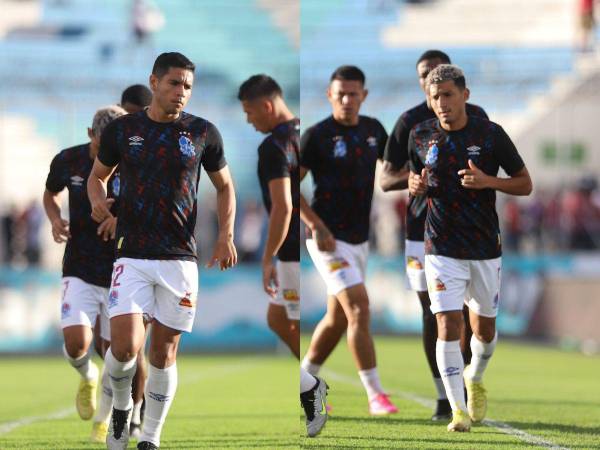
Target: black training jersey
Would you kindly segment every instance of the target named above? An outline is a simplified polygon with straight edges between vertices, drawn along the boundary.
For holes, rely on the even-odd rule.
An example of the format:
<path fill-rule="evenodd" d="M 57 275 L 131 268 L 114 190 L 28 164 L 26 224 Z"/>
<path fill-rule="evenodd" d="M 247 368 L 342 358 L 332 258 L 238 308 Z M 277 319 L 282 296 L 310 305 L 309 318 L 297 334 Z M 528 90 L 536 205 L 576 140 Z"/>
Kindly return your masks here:
<path fill-rule="evenodd" d="M 146 111 L 120 117 L 109 124 L 102 135 L 98 160 L 108 166 L 119 165 L 121 177 L 121 188 L 117 227 L 117 256 L 144 259 L 171 259 L 196 260 L 196 245 L 194 234 L 197 211 L 197 189 L 200 176 L 200 164 L 209 172 L 218 171 L 226 165 L 221 137 L 216 127 L 206 120 L 183 112 L 176 121 L 165 123 L 155 122 L 148 117 Z"/>
<path fill-rule="evenodd" d="M 408 142 L 409 134 L 412 128 L 423 121 L 436 118 L 435 113 L 427 105 L 427 101 L 422 103 L 408 110 L 401 115 L 395 125 L 389 138 L 385 149 L 384 160 L 391 162 L 396 169 L 404 167 L 408 161 Z M 424 229 L 427 206 L 425 197 L 419 197 L 409 196 L 409 201 L 406 218 L 407 239 L 414 241 L 423 241 L 424 237 Z M 487 119 L 488 117 L 484 110 L 479 106 L 467 103 L 466 108 L 467 115 Z"/>
<path fill-rule="evenodd" d="M 291 220 L 286 238 L 277 254 L 279 260 L 284 262 L 295 261 L 300 261 L 300 220 L 299 207 L 300 203 L 299 174 L 299 136 L 300 120 L 296 118 L 290 121 L 278 125 L 261 144 L 258 149 L 258 175 L 264 204 L 269 214 L 271 210 L 271 201 L 269 189 L 269 181 L 285 177 L 290 178 L 292 202 L 293 207 Z"/>
<path fill-rule="evenodd" d="M 496 176 L 501 166 L 508 175 L 513 175 L 523 168 L 524 164 L 514 145 L 502 127 L 495 123 L 481 118 L 469 117 L 466 127 L 457 131 L 444 131 L 436 118 L 421 123 L 414 127 L 409 138 L 410 169 L 419 174 L 425 166 L 428 171 L 427 212 L 425 228 L 425 253 L 447 256 L 451 258 L 481 260 L 495 258 L 501 256 L 501 245 L 498 218 L 495 207 L 496 192 L 492 189 L 468 189 L 463 187 L 457 171 L 467 168 L 469 159 L 486 174 Z"/>
<path fill-rule="evenodd" d="M 359 123 L 355 126 L 343 126 L 331 116 L 306 130 L 301 139 L 300 164 L 311 171 L 314 184 L 312 208 L 330 230 L 335 238 L 353 244 L 358 244 L 368 240 L 370 211 L 374 185 L 376 160 L 382 158 L 388 134 L 378 120 L 364 116 L 359 116 Z"/>
<path fill-rule="evenodd" d="M 105 242 L 96 234 L 99 224 L 91 218 L 91 208 L 87 194 L 87 180 L 93 165 L 93 161 L 90 157 L 90 144 L 85 144 L 63 150 L 55 156 L 51 163 L 46 183 L 46 190 L 55 193 L 61 192 L 66 186 L 69 193 L 69 225 L 71 237 L 67 242 L 63 259 L 63 277 L 70 276 L 77 277 L 88 283 L 103 287 L 110 287 L 112 267 L 115 257 L 115 243 L 111 240 Z M 119 195 L 120 185 L 119 171 L 115 171 L 108 182 L 108 197 L 117 199 Z M 113 215 L 118 208 L 116 202 L 111 208 Z"/>

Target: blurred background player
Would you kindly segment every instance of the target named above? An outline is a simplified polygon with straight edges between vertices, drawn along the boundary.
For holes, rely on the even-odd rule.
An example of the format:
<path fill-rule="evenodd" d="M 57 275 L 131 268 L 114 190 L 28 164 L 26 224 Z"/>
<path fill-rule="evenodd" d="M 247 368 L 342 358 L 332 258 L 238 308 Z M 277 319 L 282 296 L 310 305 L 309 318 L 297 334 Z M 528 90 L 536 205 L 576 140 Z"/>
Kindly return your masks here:
<path fill-rule="evenodd" d="M 406 214 L 405 264 L 409 288 L 417 292 L 422 309 L 423 346 L 437 392 L 437 405 L 431 420 L 445 420 L 451 418 L 451 408 L 438 369 L 435 357 L 436 352 L 437 326 L 435 317 L 431 312 L 424 267 L 424 258 L 425 252 L 423 239 L 425 220 L 427 209 L 426 198 L 422 196 L 410 196 Z M 436 117 L 426 96 L 426 100 L 401 114 L 390 135 L 386 145 L 382 172 L 380 178 L 380 186 L 385 191 L 403 190 L 408 188 L 408 141 L 410 130 L 419 123 Z M 451 64 L 449 56 L 440 50 L 427 50 L 419 58 L 416 64 L 416 69 L 421 89 L 426 94 L 425 82 L 429 72 L 440 64 Z M 469 364 L 471 357 L 469 343 L 471 332 L 468 320 L 468 307 L 464 306 L 466 328 L 461 335 L 461 343 L 465 364 Z M 478 106 L 466 103 L 466 114 L 487 119 L 485 111 Z"/>
<path fill-rule="evenodd" d="M 375 416 L 398 412 L 382 388 L 376 366 L 375 350 L 370 332 L 369 299 L 364 283 L 368 251 L 369 219 L 373 192 L 376 163 L 383 155 L 387 134 L 382 125 L 375 119 L 359 115 L 360 108 L 367 95 L 364 72 L 354 66 L 340 66 L 331 76 L 327 94 L 333 113 L 330 117 L 307 129 L 301 138 L 300 180 L 311 170 L 314 184 L 314 193 L 311 206 L 301 196 L 301 214 L 310 234 L 306 246 L 316 267 L 327 286 L 327 312 L 315 329 L 308 351 L 301 365 L 311 374 L 316 375 L 337 344 L 346 328 L 348 342 L 369 400 L 369 412 Z"/>
<path fill-rule="evenodd" d="M 412 195 L 429 197 L 425 228 L 425 268 L 431 302 L 431 310 L 436 316 L 438 327 L 438 339 L 436 345 L 436 360 L 453 413 L 452 421 L 448 426 L 448 431 L 470 431 L 471 423 L 483 420 L 487 409 L 487 397 L 482 381 L 483 373 L 494 351 L 497 340 L 495 321 L 498 310 L 501 268 L 500 230 L 495 205 L 497 191 L 513 195 L 529 195 L 533 189 L 530 176 L 512 141 L 500 126 L 483 118 L 467 116 L 466 105 L 469 95 L 462 70 L 455 65 L 441 64 L 431 71 L 426 81 L 431 106 L 437 117 L 421 123 L 412 129 L 409 139 L 410 174 L 409 188 Z M 463 324 L 463 306 L 466 302 L 470 310 L 470 319 L 473 332 L 470 343 L 472 355 L 471 365 L 464 367 L 459 341 Z M 501 166 L 510 178 L 500 178 L 496 176 Z M 466 385 L 469 403 L 466 406 L 463 392 Z"/>
<path fill-rule="evenodd" d="M 92 127 L 87 129 L 91 142 L 63 150 L 52 160 L 43 197 L 44 208 L 52 227 L 52 235 L 56 243 L 66 242 L 63 264 L 61 321 L 64 339 L 64 355 L 81 376 L 81 380 L 76 400 L 77 411 L 82 419 L 90 420 L 95 413 L 91 441 L 104 443 L 112 404 L 112 394 L 107 374 L 102 375 L 102 389 L 99 406 L 96 412 L 96 394 L 99 372 L 88 352 L 92 339 L 94 325 L 99 321 L 99 334 L 105 341 L 111 341 L 106 305 L 114 258 L 114 242 L 115 222 L 113 218 L 106 218 L 100 226 L 91 218 L 91 209 L 86 193 L 86 183 L 99 149 L 101 133 L 112 120 L 126 114 L 125 110 L 116 105 L 98 110 L 94 116 Z M 62 218 L 58 194 L 65 188 L 69 191 L 69 221 Z M 118 196 L 119 174 L 115 173 L 108 181 L 108 195 L 113 203 Z M 113 204 L 112 212 L 117 208 Z M 99 355 L 104 357 L 104 350 Z"/>
<path fill-rule="evenodd" d="M 219 235 L 208 268 L 217 263 L 222 270 L 232 267 L 237 261 L 233 238 L 235 199 L 233 184 L 224 156 L 221 135 L 212 123 L 182 111 L 191 96 L 195 65 L 181 53 L 172 52 L 159 55 L 154 64 L 150 80 L 153 97 L 149 108 L 136 114 L 126 115 L 106 129 L 102 136 L 101 147 L 88 182 L 88 191 L 94 220 L 100 222 L 111 215 L 105 189 L 106 182 L 118 164 L 122 179 L 117 234 L 117 259 L 115 263 L 108 308 L 111 319 L 111 346 L 105 355 L 113 392 L 113 411 L 107 441 L 108 449 L 122 449 L 127 448 L 132 407 L 131 382 L 136 369 L 136 357 L 144 342 L 144 315 L 153 317 L 149 355 L 149 373 L 145 391 L 146 409 L 138 449 L 154 449 L 160 446 L 160 435 L 177 387 L 176 353 L 182 331 L 190 332 L 195 315 L 198 284 L 196 243 L 193 235 L 197 209 L 197 189 L 201 163 L 217 191 L 217 205 L 219 220 Z"/>
<path fill-rule="evenodd" d="M 288 346 L 298 359 L 300 352 L 299 330 L 300 310 L 300 223 L 299 136 L 300 122 L 288 108 L 283 98 L 282 89 L 273 78 L 263 74 L 252 76 L 240 86 L 238 97 L 246 114 L 248 123 L 252 124 L 257 131 L 271 134 L 259 145 L 258 175 L 265 206 L 269 214 L 268 234 L 262 260 L 263 288 L 271 299 L 267 316 L 269 326 Z M 307 434 L 312 438 L 321 431 L 327 419 L 326 400 L 327 386 L 323 380 L 313 376 L 300 367 L 300 399 L 306 415 Z M 277 260 L 275 267 L 272 260 L 276 256 Z"/>

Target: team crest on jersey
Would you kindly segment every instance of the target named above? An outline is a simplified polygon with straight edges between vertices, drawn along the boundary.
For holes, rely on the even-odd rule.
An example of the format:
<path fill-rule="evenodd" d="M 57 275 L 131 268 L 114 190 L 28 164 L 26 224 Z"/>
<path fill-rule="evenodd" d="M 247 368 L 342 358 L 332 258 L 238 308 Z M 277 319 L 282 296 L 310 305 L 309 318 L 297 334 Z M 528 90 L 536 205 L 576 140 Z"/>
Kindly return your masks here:
<path fill-rule="evenodd" d="M 298 293 L 296 289 L 284 289 L 283 292 L 283 299 L 287 301 L 294 301 L 296 302 L 300 300 L 300 298 Z"/>
<path fill-rule="evenodd" d="M 144 140 L 142 137 L 138 136 L 133 136 L 128 139 L 129 141 L 129 145 L 132 146 L 137 146 L 144 145 L 142 144 Z"/>
<path fill-rule="evenodd" d="M 416 270 L 423 270 L 423 268 L 422 264 L 419 259 L 419 258 L 412 256 L 408 256 L 407 259 L 407 264 L 409 268 Z"/>
<path fill-rule="evenodd" d="M 83 184 L 84 178 L 78 175 L 76 175 L 71 177 L 70 178 L 72 187 L 73 186 L 81 187 Z"/>
<path fill-rule="evenodd" d="M 183 298 L 180 300 L 179 305 L 185 307 L 192 308 L 195 306 L 195 302 L 191 299 L 192 293 L 193 292 L 186 292 Z"/>
<path fill-rule="evenodd" d="M 342 136 L 338 136 L 334 137 L 334 139 L 335 143 L 333 153 L 334 157 L 338 158 L 343 157 L 347 154 L 347 147 L 345 142 Z"/>
<path fill-rule="evenodd" d="M 117 172 L 112 182 L 112 190 L 115 197 L 118 197 L 120 192 L 120 174 Z"/>
<path fill-rule="evenodd" d="M 426 165 L 430 165 L 434 164 L 437 160 L 439 151 L 437 146 L 434 142 L 429 148 L 426 156 L 425 163 Z"/>
<path fill-rule="evenodd" d="M 61 313 L 62 320 L 63 319 L 68 318 L 70 315 L 71 307 L 69 303 L 66 302 L 62 304 Z"/>
<path fill-rule="evenodd" d="M 329 268 L 329 272 L 334 272 L 341 269 L 348 267 L 349 267 L 349 264 L 345 259 L 341 258 L 334 258 L 334 259 L 328 262 Z"/>
<path fill-rule="evenodd" d="M 182 132 L 181 131 L 180 136 L 178 141 L 180 150 L 183 154 L 189 157 L 190 157 L 194 156 L 195 152 L 195 147 L 192 142 L 189 136 Z"/>

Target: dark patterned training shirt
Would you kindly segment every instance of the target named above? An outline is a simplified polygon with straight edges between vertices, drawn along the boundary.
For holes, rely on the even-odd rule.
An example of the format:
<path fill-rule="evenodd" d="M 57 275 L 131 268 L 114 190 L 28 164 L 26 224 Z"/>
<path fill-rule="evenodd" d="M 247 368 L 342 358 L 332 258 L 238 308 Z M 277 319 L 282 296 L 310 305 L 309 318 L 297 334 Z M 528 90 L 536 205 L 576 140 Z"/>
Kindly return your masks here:
<path fill-rule="evenodd" d="M 387 138 L 387 133 L 379 121 L 371 117 L 360 116 L 358 126 L 345 126 L 337 122 L 331 116 L 306 130 L 301 139 L 300 165 L 311 171 L 314 184 L 312 208 L 330 230 L 336 239 L 353 244 L 361 244 L 369 239 L 369 222 L 374 183 L 376 160 L 382 158 Z"/>
<path fill-rule="evenodd" d="M 410 130 L 417 124 L 427 120 L 436 118 L 435 113 L 428 107 L 426 101 L 403 113 L 397 121 L 389 138 L 385 149 L 384 160 L 391 162 L 396 169 L 404 167 L 408 161 L 408 141 Z M 414 241 L 423 241 L 424 237 L 424 229 L 427 206 L 425 197 L 415 197 L 409 195 L 409 200 L 406 217 L 407 239 Z M 480 107 L 467 102 L 466 107 L 467 115 L 481 118 L 488 119 L 487 113 Z"/>
<path fill-rule="evenodd" d="M 284 262 L 295 261 L 300 261 L 300 221 L 299 206 L 300 202 L 299 177 L 299 136 L 300 120 L 296 118 L 290 121 L 278 125 L 261 144 L 258 149 L 258 173 L 264 204 L 269 214 L 271 210 L 271 201 L 269 189 L 269 181 L 285 177 L 290 178 L 292 202 L 293 207 L 291 220 L 286 238 L 277 254 L 279 260 Z"/>
<path fill-rule="evenodd" d="M 421 123 L 414 127 L 409 138 L 410 169 L 418 174 L 425 166 L 428 170 L 428 187 L 427 196 L 428 208 L 425 227 L 425 253 L 445 256 L 460 259 L 484 260 L 501 256 L 501 245 L 498 218 L 495 207 L 496 192 L 492 189 L 468 189 L 463 187 L 457 171 L 467 168 L 469 159 L 486 174 L 496 176 L 501 166 L 508 175 L 514 175 L 523 168 L 524 164 L 514 145 L 502 127 L 493 122 L 479 118 L 469 117 L 466 127 L 457 131 L 444 131 L 436 118 Z"/>
<path fill-rule="evenodd" d="M 194 231 L 197 209 L 197 192 L 201 164 L 208 173 L 218 171 L 226 165 L 221 137 L 216 127 L 206 120 L 183 112 L 176 121 L 165 123 L 155 122 L 148 117 L 145 111 L 120 117 L 109 124 L 103 133 L 98 158 L 103 164 L 111 167 L 118 164 L 121 176 L 121 188 L 117 227 L 117 256 L 144 259 L 169 259 L 196 260 L 196 246 Z"/>
<path fill-rule="evenodd" d="M 87 194 L 87 180 L 93 165 L 93 161 L 90 157 L 90 144 L 84 144 L 66 149 L 57 154 L 52 161 L 46 183 L 47 190 L 54 193 L 60 192 L 66 187 L 69 193 L 69 224 L 71 237 L 67 242 L 63 259 L 63 277 L 71 276 L 79 278 L 88 283 L 103 287 L 110 287 L 112 267 L 115 257 L 115 242 L 111 240 L 105 242 L 96 234 L 99 224 L 91 218 L 91 208 Z M 108 197 L 117 199 L 119 195 L 120 181 L 119 174 L 116 170 L 107 183 Z M 113 215 L 118 208 L 116 201 L 111 208 Z"/>

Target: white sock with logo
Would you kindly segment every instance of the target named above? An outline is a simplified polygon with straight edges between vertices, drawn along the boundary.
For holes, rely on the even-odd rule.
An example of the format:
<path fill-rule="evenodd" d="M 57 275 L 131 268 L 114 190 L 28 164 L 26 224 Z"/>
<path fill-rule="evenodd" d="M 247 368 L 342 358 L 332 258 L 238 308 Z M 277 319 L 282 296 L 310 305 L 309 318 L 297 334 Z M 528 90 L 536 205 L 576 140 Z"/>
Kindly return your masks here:
<path fill-rule="evenodd" d="M 178 379 L 176 363 L 164 369 L 155 368 L 152 364 L 148 364 L 148 376 L 145 390 L 146 406 L 141 436 L 140 435 L 139 442 L 147 441 L 159 446 L 160 444 L 160 435 L 168 412 L 171 405 L 177 388 Z"/>
<path fill-rule="evenodd" d="M 137 362 L 137 358 L 135 357 L 129 361 L 123 362 L 118 361 L 114 356 L 110 347 L 105 354 L 105 366 L 108 371 L 113 394 L 113 405 L 115 409 L 122 410 L 128 410 L 132 408 L 133 402 L 131 395 L 131 383 L 136 371 Z"/>
<path fill-rule="evenodd" d="M 66 347 L 63 343 L 63 353 L 65 357 L 71 366 L 74 367 L 81 376 L 83 378 L 87 380 L 92 380 L 98 377 L 98 369 L 95 364 L 91 361 L 91 356 L 89 352 L 78 358 L 72 358 L 67 352 Z"/>
<path fill-rule="evenodd" d="M 494 351 L 496 346 L 498 333 L 497 335 L 497 331 L 493 339 L 490 343 L 486 343 L 479 340 L 474 335 L 471 337 L 470 346 L 472 353 L 472 358 L 469 366 L 467 375 L 469 379 L 476 382 L 481 382 L 483 374 Z"/>
<path fill-rule="evenodd" d="M 305 369 L 308 373 L 314 376 L 318 376 L 319 372 L 321 368 L 321 365 L 319 364 L 312 363 L 308 358 L 308 356 L 305 356 L 302 361 L 301 363 L 301 367 Z"/>
<path fill-rule="evenodd" d="M 105 365 L 102 370 L 100 392 L 100 396 L 97 409 L 94 418 L 94 422 L 102 422 L 107 423 L 109 419 L 110 415 L 112 411 L 112 398 L 113 400 L 112 388 L 110 384 L 110 378 Z"/>
<path fill-rule="evenodd" d="M 445 389 L 443 382 L 441 378 L 433 377 L 433 379 L 435 386 L 437 394 L 437 398 L 440 400 L 446 400 L 447 398 L 446 392 Z"/>
<path fill-rule="evenodd" d="M 305 369 L 302 367 L 300 367 L 300 393 L 306 392 L 314 388 L 318 380 Z"/>
<path fill-rule="evenodd" d="M 448 399 L 453 410 L 458 410 L 467 411 L 464 395 L 464 385 L 463 376 L 464 364 L 459 340 L 453 341 L 443 341 L 438 339 L 436 343 L 436 358 L 439 371 L 445 388 Z"/>
<path fill-rule="evenodd" d="M 376 367 L 366 370 L 362 370 L 358 371 L 359 376 L 364 387 L 370 400 L 379 394 L 384 393 Z"/>

